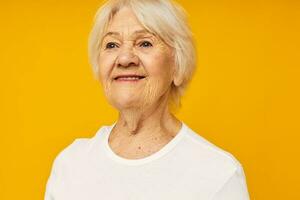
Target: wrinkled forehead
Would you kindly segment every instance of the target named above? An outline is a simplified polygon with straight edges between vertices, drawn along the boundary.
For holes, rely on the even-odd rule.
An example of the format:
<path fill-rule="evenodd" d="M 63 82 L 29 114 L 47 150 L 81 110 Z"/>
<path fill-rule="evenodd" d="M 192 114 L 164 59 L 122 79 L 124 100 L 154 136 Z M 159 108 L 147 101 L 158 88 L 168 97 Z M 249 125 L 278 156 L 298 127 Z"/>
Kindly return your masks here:
<path fill-rule="evenodd" d="M 107 26 L 104 32 L 103 37 L 108 36 L 127 36 L 134 35 L 132 36 L 141 35 L 156 35 L 156 34 L 144 25 L 141 23 L 132 10 L 128 7 L 123 7 L 117 11 L 112 14 L 107 24 Z"/>
<path fill-rule="evenodd" d="M 99 46 L 102 45 L 103 41 L 106 37 L 110 37 L 125 38 L 135 39 L 140 36 L 148 37 L 152 37 L 154 39 L 166 44 L 168 47 L 169 45 L 160 35 L 155 28 L 151 28 L 153 24 L 148 21 L 153 19 L 145 18 L 141 20 L 137 17 L 132 9 L 128 6 L 124 6 L 119 9 L 113 9 L 110 14 L 99 36 Z"/>
<path fill-rule="evenodd" d="M 152 33 L 145 29 L 132 29 L 124 32 L 122 31 L 108 31 L 104 34 L 103 39 L 103 41 L 106 37 L 123 38 L 127 38 L 134 39 L 142 37 L 152 37 L 156 38 L 156 35 Z"/>

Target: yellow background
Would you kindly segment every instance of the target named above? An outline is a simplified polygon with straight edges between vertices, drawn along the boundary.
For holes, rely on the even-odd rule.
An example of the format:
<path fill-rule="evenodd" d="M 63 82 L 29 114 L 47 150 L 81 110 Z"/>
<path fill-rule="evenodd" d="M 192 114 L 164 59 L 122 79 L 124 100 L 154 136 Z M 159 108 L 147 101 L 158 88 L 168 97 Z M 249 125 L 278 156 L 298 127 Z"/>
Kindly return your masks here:
<path fill-rule="evenodd" d="M 299 20 L 300 2 L 295 0 L 279 1 L 262 1 L 258 0 L 246 1 L 182 1 L 181 3 L 188 12 L 191 25 L 197 41 L 198 53 L 198 70 L 183 100 L 183 107 L 176 115 L 198 133 L 212 142 L 235 155 L 244 167 L 251 199 L 264 200 L 300 199 L 299 168 L 299 121 L 299 74 L 299 44 Z M 0 200 L 33 200 L 43 199 L 45 187 L 54 157 L 77 137 L 92 137 L 100 126 L 114 122 L 118 114 L 106 101 L 101 91 L 100 85 L 93 79 L 92 71 L 87 58 L 87 38 L 92 25 L 92 19 L 101 2 L 96 0 L 82 1 L 77 0 L 51 1 L 14 0 L 0 2 L 0 34 L 1 38 L 0 57 L 0 134 Z"/>

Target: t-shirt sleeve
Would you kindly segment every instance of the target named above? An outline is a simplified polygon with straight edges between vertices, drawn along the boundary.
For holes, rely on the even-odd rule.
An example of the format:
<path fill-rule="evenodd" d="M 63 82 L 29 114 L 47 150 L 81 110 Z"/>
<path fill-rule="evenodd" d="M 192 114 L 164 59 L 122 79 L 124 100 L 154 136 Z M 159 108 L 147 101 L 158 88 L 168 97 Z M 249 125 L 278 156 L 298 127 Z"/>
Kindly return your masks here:
<path fill-rule="evenodd" d="M 52 166 L 50 174 L 47 181 L 46 186 L 44 197 L 44 200 L 55 200 L 54 195 L 54 189 L 57 182 L 58 176 L 59 178 L 58 164 L 59 156 L 57 156 L 54 160 Z"/>
<path fill-rule="evenodd" d="M 246 178 L 244 172 L 244 171 L 241 165 L 238 165 L 238 166 L 234 173 L 225 183 L 215 194 L 212 200 L 249 200 L 250 198 L 246 182 Z"/>

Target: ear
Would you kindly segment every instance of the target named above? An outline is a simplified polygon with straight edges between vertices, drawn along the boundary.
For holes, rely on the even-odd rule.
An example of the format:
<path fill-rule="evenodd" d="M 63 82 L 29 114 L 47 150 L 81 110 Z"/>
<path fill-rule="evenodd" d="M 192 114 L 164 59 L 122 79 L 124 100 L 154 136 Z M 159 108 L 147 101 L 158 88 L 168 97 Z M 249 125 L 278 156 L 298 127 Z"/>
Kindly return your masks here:
<path fill-rule="evenodd" d="M 176 69 L 174 73 L 174 76 L 173 81 L 175 85 L 176 87 L 177 85 L 177 87 L 181 85 L 183 81 L 183 77 L 182 73 L 178 73 L 180 72 Z"/>
<path fill-rule="evenodd" d="M 180 71 L 178 65 L 176 65 L 176 52 L 173 48 L 172 53 L 172 57 L 173 73 L 173 81 L 174 85 L 178 87 L 179 86 L 182 84 L 183 80 L 183 75 Z"/>

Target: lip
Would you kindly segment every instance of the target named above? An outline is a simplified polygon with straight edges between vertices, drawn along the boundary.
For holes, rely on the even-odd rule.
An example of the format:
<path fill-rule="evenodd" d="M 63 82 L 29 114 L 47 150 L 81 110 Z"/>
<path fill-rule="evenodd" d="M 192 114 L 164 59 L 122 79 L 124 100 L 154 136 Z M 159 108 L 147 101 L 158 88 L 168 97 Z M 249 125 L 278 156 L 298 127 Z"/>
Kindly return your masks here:
<path fill-rule="evenodd" d="M 143 81 L 146 77 L 138 79 L 119 79 L 121 78 L 117 79 L 112 80 L 115 82 L 130 83 L 135 83 Z"/>
<path fill-rule="evenodd" d="M 114 76 L 113 81 L 127 83 L 134 83 L 139 82 L 146 78 L 146 76 L 137 74 L 133 74 L 133 73 L 131 74 L 122 74 Z M 141 77 L 138 79 L 122 79 L 120 78 L 125 78 L 123 77 Z"/>
<path fill-rule="evenodd" d="M 128 77 L 141 77 L 145 78 L 146 76 L 138 74 L 119 74 L 121 75 L 117 75 L 112 78 L 115 80 L 117 80 L 117 78 Z"/>

